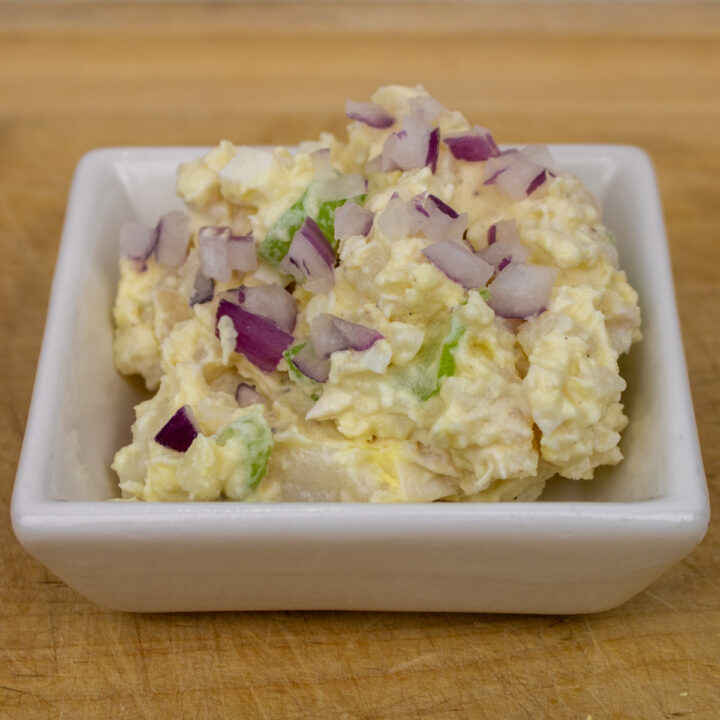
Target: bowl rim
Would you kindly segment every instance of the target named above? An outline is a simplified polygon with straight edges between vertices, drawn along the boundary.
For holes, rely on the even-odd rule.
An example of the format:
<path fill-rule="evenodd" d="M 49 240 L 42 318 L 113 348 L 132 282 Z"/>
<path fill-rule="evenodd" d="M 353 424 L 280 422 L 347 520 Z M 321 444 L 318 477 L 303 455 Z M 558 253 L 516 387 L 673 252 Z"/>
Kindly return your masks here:
<path fill-rule="evenodd" d="M 428 531 L 428 521 L 440 527 L 454 526 L 458 532 L 479 532 L 477 521 L 482 518 L 483 530 L 501 530 L 511 520 L 515 532 L 530 520 L 534 532 L 557 532 L 558 522 L 592 531 L 612 531 L 616 524 L 632 521 L 657 531 L 672 526 L 697 543 L 704 536 L 709 520 L 709 502 L 681 337 L 668 249 L 657 183 L 650 158 L 643 149 L 628 145 L 602 144 L 549 144 L 550 150 L 561 158 L 573 154 L 599 156 L 608 154 L 633 163 L 647 182 L 642 193 L 662 250 L 660 282 L 673 290 L 667 304 L 666 329 L 672 346 L 666 361 L 673 365 L 679 382 L 675 390 L 686 429 L 683 448 L 690 462 L 686 477 L 673 483 L 661 497 L 632 501 L 557 501 L 481 503 L 402 503 L 392 504 L 315 502 L 311 503 L 253 503 L 211 502 L 146 503 L 127 501 L 68 501 L 47 499 L 43 493 L 43 438 L 48 438 L 49 424 L 40 407 L 45 394 L 56 389 L 50 350 L 58 331 L 59 308 L 70 292 L 72 238 L 87 207 L 81 200 L 83 186 L 96 168 L 120 161 L 134 162 L 145 157 L 194 156 L 210 149 L 202 146 L 147 147 L 108 147 L 90 151 L 79 160 L 72 183 L 55 271 L 30 408 L 12 496 L 11 514 L 14 531 L 23 545 L 42 534 L 68 533 L 72 527 L 80 537 L 86 533 L 117 533 L 131 525 L 173 532 L 182 521 L 182 533 L 243 532 L 250 528 L 274 531 L 267 519 L 288 521 L 299 532 L 324 528 L 352 528 L 354 533 L 386 526 L 388 518 L 395 520 L 408 532 Z M 238 526 L 240 516 L 251 524 Z M 190 517 L 197 522 L 190 524 L 183 522 Z"/>

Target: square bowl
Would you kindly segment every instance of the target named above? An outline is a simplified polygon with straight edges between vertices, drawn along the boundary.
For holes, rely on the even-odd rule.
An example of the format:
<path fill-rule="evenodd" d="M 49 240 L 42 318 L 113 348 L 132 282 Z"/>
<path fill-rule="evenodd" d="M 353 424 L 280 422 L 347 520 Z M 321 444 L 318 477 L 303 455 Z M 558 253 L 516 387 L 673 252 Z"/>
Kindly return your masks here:
<path fill-rule="evenodd" d="M 111 608 L 134 611 L 309 609 L 582 613 L 612 608 L 640 591 L 697 545 L 707 529 L 709 506 L 680 333 L 659 194 L 651 162 L 642 149 L 610 145 L 554 145 L 551 150 L 562 167 L 580 176 L 603 205 L 605 223 L 617 237 L 621 264 L 640 296 L 644 338 L 621 363 L 629 388 L 623 399 L 631 422 L 622 439 L 623 463 L 598 471 L 594 481 L 551 481 L 541 499 L 535 503 L 335 504 L 156 503 L 108 502 L 119 493 L 110 465 L 114 452 L 129 441 L 134 405 L 144 397 L 135 385 L 119 375 L 112 362 L 112 309 L 118 276 L 116 240 L 121 223 L 132 219 L 152 225 L 160 213 L 182 205 L 173 191 L 176 165 L 204 153 L 204 148 L 141 148 L 96 150 L 83 157 L 74 176 L 54 279 L 32 401 L 12 502 L 12 521 L 17 538 L 31 554 L 84 596 Z"/>

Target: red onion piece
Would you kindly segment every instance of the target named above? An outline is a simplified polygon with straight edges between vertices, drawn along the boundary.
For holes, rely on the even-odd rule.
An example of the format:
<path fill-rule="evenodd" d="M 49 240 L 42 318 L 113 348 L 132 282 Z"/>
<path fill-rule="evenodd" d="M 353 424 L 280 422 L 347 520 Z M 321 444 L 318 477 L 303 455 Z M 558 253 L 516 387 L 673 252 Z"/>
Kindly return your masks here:
<path fill-rule="evenodd" d="M 412 227 L 412 218 L 408 211 L 407 205 L 396 192 L 391 197 L 387 205 L 378 218 L 378 227 L 382 233 L 390 238 L 397 239 L 407 237 Z"/>
<path fill-rule="evenodd" d="M 422 252 L 432 263 L 448 277 L 468 290 L 485 286 L 488 281 L 493 274 L 493 267 L 458 243 L 451 241 L 442 241 L 426 247 Z"/>
<path fill-rule="evenodd" d="M 549 170 L 556 171 L 557 167 L 555 160 L 551 154 L 547 145 L 536 144 L 524 146 L 519 152 L 525 159 Z"/>
<path fill-rule="evenodd" d="M 257 269 L 258 265 L 258 261 L 254 239 L 252 236 L 239 236 L 231 235 L 227 240 L 227 258 L 228 264 L 231 269 L 243 272 L 251 272 Z"/>
<path fill-rule="evenodd" d="M 497 240 L 497 225 L 493 224 L 488 228 L 487 235 L 487 242 L 488 246 L 494 244 Z"/>
<path fill-rule="evenodd" d="M 394 124 L 395 118 L 391 115 L 380 105 L 372 102 L 358 103 L 348 100 L 345 101 L 345 107 L 346 115 L 351 119 L 360 121 L 374 128 L 383 129 L 390 127 Z"/>
<path fill-rule="evenodd" d="M 480 257 L 498 270 L 502 270 L 509 262 L 524 262 L 527 258 L 529 254 L 529 250 L 518 240 L 511 241 L 499 240 L 476 253 L 477 256 Z"/>
<path fill-rule="evenodd" d="M 201 304 L 211 301 L 214 295 L 214 280 L 204 275 L 202 269 L 198 269 L 193 286 L 193 291 L 188 303 L 191 307 L 197 304 Z"/>
<path fill-rule="evenodd" d="M 335 238 L 339 240 L 344 240 L 354 236 L 366 236 L 371 232 L 374 216 L 372 212 L 352 201 L 348 201 L 336 209 L 334 219 L 334 230 Z"/>
<path fill-rule="evenodd" d="M 236 289 L 237 295 L 237 304 L 249 312 L 265 317 L 271 320 L 283 330 L 288 333 L 293 333 L 295 328 L 298 309 L 296 299 L 277 283 L 250 287 L 241 287 Z"/>
<path fill-rule="evenodd" d="M 436 127 L 431 130 L 428 142 L 428 148 L 425 163 L 425 165 L 430 166 L 432 174 L 435 174 L 437 168 L 437 164 L 439 153 L 439 145 L 440 133 L 439 128 Z"/>
<path fill-rule="evenodd" d="M 453 241 L 461 241 L 467 228 L 467 216 L 464 212 L 461 216 L 440 199 L 433 195 L 428 195 L 426 199 L 419 195 L 408 204 L 408 209 L 411 219 L 411 231 L 416 232 L 422 232 L 426 238 L 434 242 Z"/>
<path fill-rule="evenodd" d="M 228 240 L 232 234 L 231 228 L 227 227 L 204 226 L 198 230 L 198 246 L 202 271 L 206 276 L 222 282 L 229 282 L 232 274 L 228 258 Z"/>
<path fill-rule="evenodd" d="M 242 354 L 252 363 L 261 370 L 267 373 L 274 371 L 282 357 L 284 351 L 293 343 L 293 336 L 282 329 L 271 320 L 266 317 L 252 313 L 225 299 L 221 299 L 216 314 L 216 334 L 219 338 L 219 332 L 217 325 L 222 317 L 226 316 L 230 318 L 237 334 L 235 351 Z"/>
<path fill-rule="evenodd" d="M 360 174 L 354 173 L 350 173 L 331 178 L 324 181 L 317 187 L 317 198 L 320 202 L 333 201 L 356 197 L 365 193 L 367 189 L 367 181 Z"/>
<path fill-rule="evenodd" d="M 486 164 L 483 175 L 485 185 L 494 184 L 502 192 L 514 200 L 520 200 L 534 192 L 546 183 L 549 177 L 554 177 L 552 170 L 555 166 L 554 161 L 546 146 L 540 145 L 530 145 L 518 151 L 507 151 L 497 158 L 491 158 Z"/>
<path fill-rule="evenodd" d="M 552 267 L 512 262 L 499 272 L 490 286 L 490 298 L 488 303 L 498 315 L 507 318 L 527 318 L 537 315 L 545 309 L 549 301 L 551 288 L 560 270 Z"/>
<path fill-rule="evenodd" d="M 461 160 L 470 161 L 484 161 L 490 158 L 500 156 L 500 151 L 491 134 L 488 130 L 479 126 L 474 126 L 472 130 L 444 137 L 443 140 L 448 146 L 454 157 Z"/>
<path fill-rule="evenodd" d="M 529 195 L 537 189 L 544 184 L 547 178 L 547 169 L 543 169 L 532 181 L 526 190 L 526 195 Z"/>
<path fill-rule="evenodd" d="M 503 151 L 499 156 L 489 158 L 485 164 L 483 171 L 483 185 L 489 185 L 494 184 L 499 176 L 515 161 L 516 150 Z"/>
<path fill-rule="evenodd" d="M 511 243 L 520 241 L 520 237 L 516 221 L 512 218 L 499 221 L 491 226 L 488 230 L 488 246 L 497 240 Z M 491 242 L 491 237 L 493 238 Z"/>
<path fill-rule="evenodd" d="M 159 444 L 165 447 L 182 453 L 186 452 L 200 431 L 195 420 L 190 406 L 184 405 L 178 409 L 158 433 L 155 435 L 154 440 Z"/>
<path fill-rule="evenodd" d="M 392 159 L 401 170 L 410 170 L 425 166 L 428 162 L 428 156 L 430 149 L 431 132 L 432 128 L 417 118 L 408 115 L 404 120 L 402 130 L 395 135 L 397 139 L 392 152 Z"/>
<path fill-rule="evenodd" d="M 497 177 L 494 184 L 498 189 L 513 200 L 520 200 L 524 198 L 528 195 L 530 186 L 534 184 L 539 175 L 544 173 L 544 169 L 537 165 L 525 159 L 519 154 L 514 157 L 512 163 L 501 173 Z"/>
<path fill-rule="evenodd" d="M 257 269 L 258 263 L 255 244 L 252 236 L 234 236 L 230 227 L 204 226 L 198 230 L 198 245 L 202 270 L 205 275 L 221 282 L 228 282 L 231 278 L 233 269 L 243 272 L 249 272 Z"/>
<path fill-rule="evenodd" d="M 320 357 L 329 358 L 333 352 L 351 349 L 357 351 L 363 351 L 369 349 L 378 340 L 384 338 L 382 334 L 370 328 L 344 320 L 328 313 L 321 313 L 314 318 L 311 325 L 311 335 L 312 345 L 316 354 Z"/>
<path fill-rule="evenodd" d="M 383 171 L 383 152 L 382 152 L 373 158 L 368 161 L 364 166 L 364 172 L 367 174 Z"/>
<path fill-rule="evenodd" d="M 313 166 L 314 173 L 316 180 L 324 180 L 334 177 L 334 171 L 331 164 L 330 153 L 330 148 L 322 148 L 311 153 L 310 156 Z"/>
<path fill-rule="evenodd" d="M 488 246 L 475 253 L 498 270 L 502 270 L 510 262 L 524 262 L 529 255 L 529 251 L 521 242 L 515 219 L 505 219 L 490 226 L 487 232 Z"/>
<path fill-rule="evenodd" d="M 439 210 L 453 219 L 458 218 L 459 214 L 451 207 L 439 198 L 433 194 L 429 194 L 427 199 L 433 203 L 436 207 Z"/>
<path fill-rule="evenodd" d="M 408 104 L 410 114 L 429 124 L 433 123 L 446 109 L 443 105 L 429 95 L 422 95 L 411 98 Z"/>
<path fill-rule="evenodd" d="M 335 262 L 335 253 L 315 221 L 308 216 L 300 229 L 296 232 L 285 257 L 280 264 L 281 270 L 293 276 L 298 281 L 305 281 L 304 286 L 312 292 L 321 293 L 329 292 L 334 287 L 334 278 L 333 269 Z"/>
<path fill-rule="evenodd" d="M 235 393 L 235 398 L 239 407 L 248 407 L 254 404 L 265 404 L 264 398 L 256 391 L 255 386 L 244 382 L 240 382 L 237 387 Z"/>
<path fill-rule="evenodd" d="M 154 251 L 157 240 L 157 228 L 149 228 L 141 224 L 133 222 L 125 222 L 120 230 L 119 241 L 119 251 L 120 255 L 126 257 L 133 262 L 137 270 L 144 270 L 146 261 Z"/>
<path fill-rule="evenodd" d="M 330 359 L 321 357 L 315 352 L 311 342 L 309 340 L 295 355 L 292 359 L 293 364 L 307 377 L 317 382 L 322 383 L 326 382 L 329 376 L 331 365 Z"/>
<path fill-rule="evenodd" d="M 175 210 L 161 216 L 157 225 L 157 243 L 155 249 L 155 255 L 158 262 L 165 265 L 178 267 L 183 264 L 186 258 L 190 237 L 190 216 L 179 210 Z"/>

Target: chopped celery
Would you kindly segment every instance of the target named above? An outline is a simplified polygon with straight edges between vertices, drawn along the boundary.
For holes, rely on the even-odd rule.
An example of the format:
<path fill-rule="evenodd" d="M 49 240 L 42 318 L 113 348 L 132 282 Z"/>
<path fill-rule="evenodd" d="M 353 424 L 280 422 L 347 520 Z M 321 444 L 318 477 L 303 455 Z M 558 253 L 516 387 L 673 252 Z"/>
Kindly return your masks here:
<path fill-rule="evenodd" d="M 285 256 L 295 234 L 299 230 L 307 216 L 305 205 L 308 190 L 306 190 L 300 198 L 287 210 L 271 228 L 258 249 L 258 254 L 263 260 L 276 267 Z"/>
<path fill-rule="evenodd" d="M 220 433 L 216 441 L 219 446 L 224 446 L 231 443 L 238 443 L 244 446 L 245 452 L 240 454 L 244 461 L 238 464 L 235 472 L 241 475 L 239 484 L 245 485 L 250 491 L 255 490 L 266 473 L 269 459 L 273 444 L 272 432 L 261 412 L 253 412 L 238 418 Z"/>
<path fill-rule="evenodd" d="M 421 400 L 425 401 L 438 392 L 444 379 L 453 375 L 455 371 L 455 352 L 461 339 L 465 333 L 465 329 L 454 315 L 448 328 L 447 324 L 428 333 L 428 338 L 412 362 L 403 368 L 399 368 L 396 377 L 401 383 L 405 385 Z"/>
<path fill-rule="evenodd" d="M 289 376 L 311 399 L 317 401 L 321 395 L 321 385 L 303 374 L 294 363 L 292 359 L 307 344 L 303 342 L 284 351 L 283 356 L 287 363 Z"/>
<path fill-rule="evenodd" d="M 318 203 L 316 194 L 319 183 L 311 182 L 301 196 L 279 219 L 270 229 L 258 250 L 259 257 L 272 265 L 277 266 L 286 255 L 295 234 L 308 216 L 315 220 L 330 244 L 334 249 L 337 244 L 334 234 L 334 222 L 335 210 L 348 200 L 343 199 Z M 366 195 L 362 195 L 352 199 L 362 203 Z"/>

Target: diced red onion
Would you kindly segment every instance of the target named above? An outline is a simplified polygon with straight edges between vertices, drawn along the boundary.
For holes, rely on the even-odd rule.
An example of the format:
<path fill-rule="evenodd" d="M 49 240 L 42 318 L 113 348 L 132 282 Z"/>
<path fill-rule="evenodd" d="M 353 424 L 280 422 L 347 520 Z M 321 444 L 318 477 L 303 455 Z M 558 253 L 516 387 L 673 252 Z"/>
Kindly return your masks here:
<path fill-rule="evenodd" d="M 204 275 L 202 269 L 198 269 L 193 286 L 193 291 L 188 304 L 192 307 L 196 304 L 201 304 L 211 301 L 214 295 L 214 280 Z"/>
<path fill-rule="evenodd" d="M 408 211 L 407 204 L 400 197 L 397 193 L 394 193 L 383 211 L 378 217 L 378 226 L 381 232 L 390 238 L 395 239 L 399 239 L 407 237 L 412 227 L 411 217 Z"/>
<path fill-rule="evenodd" d="M 429 95 L 421 95 L 410 99 L 408 104 L 409 108 L 409 114 L 417 117 L 424 122 L 429 124 L 433 123 L 446 108 L 440 103 Z"/>
<path fill-rule="evenodd" d="M 427 199 L 433 203 L 437 208 L 439 210 L 453 219 L 458 218 L 459 214 L 451 207 L 443 201 L 438 197 L 433 194 L 429 194 Z"/>
<path fill-rule="evenodd" d="M 553 159 L 546 146 L 538 145 L 531 145 L 520 150 L 511 152 L 507 151 L 497 158 L 491 158 L 486 164 L 483 175 L 485 185 L 494 184 L 502 192 L 514 200 L 520 200 L 534 192 L 546 183 L 549 177 L 555 177 L 550 167 L 555 167 Z"/>
<path fill-rule="evenodd" d="M 500 156 L 500 151 L 491 134 L 488 130 L 479 126 L 474 126 L 472 130 L 461 133 L 446 136 L 442 139 L 448 146 L 455 158 L 467 161 L 484 161 L 490 158 Z"/>
<path fill-rule="evenodd" d="M 431 130 L 428 142 L 428 149 L 425 164 L 431 168 L 431 172 L 435 174 L 437 168 L 437 164 L 439 153 L 439 145 L 440 133 L 439 128 L 436 127 Z"/>
<path fill-rule="evenodd" d="M 331 164 L 330 153 L 330 148 L 322 148 L 311 153 L 310 156 L 313 166 L 314 173 L 316 180 L 323 180 L 332 178 L 335 174 Z"/>
<path fill-rule="evenodd" d="M 357 351 L 363 351 L 369 349 L 378 340 L 385 336 L 370 328 L 344 320 L 328 313 L 321 313 L 314 318 L 311 325 L 311 338 L 313 347 L 316 354 L 321 357 L 328 358 L 333 352 L 351 349 Z"/>
<path fill-rule="evenodd" d="M 232 274 L 228 259 L 228 240 L 232 234 L 231 228 L 227 227 L 204 226 L 198 230 L 198 246 L 202 270 L 205 275 L 221 282 L 229 282 Z"/>
<path fill-rule="evenodd" d="M 390 134 L 384 143 L 382 152 L 380 156 L 380 170 L 384 172 L 391 172 L 401 169 L 398 163 L 394 160 L 393 155 L 400 138 L 408 136 L 404 130 L 400 130 L 399 132 Z"/>
<path fill-rule="evenodd" d="M 227 240 L 227 258 L 228 264 L 231 269 L 243 272 L 251 272 L 257 269 L 258 265 L 258 261 L 254 239 L 252 236 L 239 236 L 231 235 Z"/>
<path fill-rule="evenodd" d="M 513 200 L 520 200 L 526 197 L 529 193 L 530 186 L 534 185 L 539 175 L 545 172 L 543 168 L 525 159 L 518 154 L 504 172 L 500 173 L 494 183 L 498 189 Z"/>
<path fill-rule="evenodd" d="M 432 263 L 448 277 L 468 290 L 485 286 L 494 272 L 493 267 L 458 243 L 451 241 L 442 241 L 426 247 L 422 252 Z"/>
<path fill-rule="evenodd" d="M 331 362 L 329 358 L 320 357 L 314 350 L 311 342 L 309 340 L 295 355 L 292 359 L 293 364 L 307 377 L 320 383 L 326 382 L 329 376 L 331 366 Z"/>
<path fill-rule="evenodd" d="M 211 277 L 221 282 L 228 282 L 231 278 L 233 269 L 244 272 L 248 272 L 257 269 L 258 263 L 254 239 L 250 236 L 234 236 L 230 227 L 203 226 L 198 231 L 198 245 L 202 271 L 207 277 Z"/>
<path fill-rule="evenodd" d="M 310 292 L 321 293 L 329 292 L 334 287 L 334 278 L 333 269 L 335 262 L 335 253 L 315 221 L 308 217 L 295 235 L 290 245 L 288 252 L 280 265 L 281 270 L 293 276 L 299 281 L 305 280 L 304 285 Z"/>
<path fill-rule="evenodd" d="M 298 309 L 296 299 L 277 283 L 257 286 L 237 288 L 237 304 L 249 312 L 265 317 L 271 320 L 283 330 L 288 333 L 293 333 L 295 328 Z"/>
<path fill-rule="evenodd" d="M 242 354 L 252 363 L 261 370 L 267 373 L 272 372 L 282 358 L 284 351 L 293 343 L 293 336 L 282 329 L 274 322 L 266 317 L 252 313 L 225 299 L 221 299 L 216 314 L 216 334 L 219 338 L 219 331 L 217 325 L 222 317 L 226 316 L 230 318 L 237 334 L 235 351 Z"/>
<path fill-rule="evenodd" d="M 360 174 L 354 173 L 350 173 L 331 178 L 322 182 L 317 189 L 317 197 L 320 202 L 333 201 L 356 197 L 364 194 L 367 189 L 367 181 Z"/>
<path fill-rule="evenodd" d="M 539 144 L 528 145 L 519 150 L 520 154 L 526 159 L 549 170 L 557 170 L 557 166 L 555 160 L 551 154 L 547 145 Z"/>
<path fill-rule="evenodd" d="M 551 289 L 559 270 L 553 267 L 511 262 L 503 270 L 499 272 L 490 286 L 490 299 L 488 303 L 498 315 L 507 318 L 525 318 L 536 316 L 546 308 L 549 301 Z"/>
<path fill-rule="evenodd" d="M 383 171 L 383 151 L 379 154 L 365 163 L 364 168 L 364 172 L 367 174 Z"/>
<path fill-rule="evenodd" d="M 490 226 L 487 232 L 488 246 L 475 253 L 498 270 L 502 270 L 510 262 L 524 262 L 529 255 L 529 251 L 521 242 L 515 219 L 505 219 Z"/>
<path fill-rule="evenodd" d="M 190 237 L 190 216 L 179 210 L 175 210 L 161 216 L 157 225 L 157 243 L 155 249 L 155 255 L 158 262 L 164 265 L 177 267 L 183 264 L 186 258 Z"/>
<path fill-rule="evenodd" d="M 149 228 L 141 224 L 133 222 L 125 222 L 120 230 L 119 241 L 119 251 L 120 255 L 126 257 L 134 263 L 137 270 L 145 270 L 145 263 L 155 249 L 157 238 L 157 228 Z"/>
<path fill-rule="evenodd" d="M 372 102 L 358 103 L 348 100 L 345 101 L 345 107 L 346 115 L 351 119 L 360 121 L 374 128 L 384 129 L 394 125 L 395 119 L 387 110 L 380 105 Z"/>
<path fill-rule="evenodd" d="M 502 270 L 504 266 L 511 262 L 523 262 L 527 259 L 529 252 L 527 248 L 518 240 L 511 241 L 497 240 L 496 242 L 475 253 L 498 270 Z"/>
<path fill-rule="evenodd" d="M 494 244 L 497 240 L 497 224 L 493 224 L 488 228 L 487 235 L 487 242 L 488 246 Z"/>
<path fill-rule="evenodd" d="M 544 184 L 547 178 L 547 170 L 543 168 L 539 174 L 534 178 L 526 190 L 526 195 L 530 195 L 532 193 L 542 185 Z"/>
<path fill-rule="evenodd" d="M 430 149 L 432 128 L 421 120 L 412 116 L 408 116 L 404 119 L 402 130 L 395 135 L 397 139 L 392 152 L 392 159 L 401 170 L 408 170 L 419 168 L 428 164 Z"/>
<path fill-rule="evenodd" d="M 235 393 L 235 398 L 239 407 L 248 407 L 255 404 L 265 404 L 264 398 L 256 391 L 255 386 L 244 382 L 240 382 L 237 387 Z"/>
<path fill-rule="evenodd" d="M 467 216 L 464 212 L 461 216 L 440 199 L 433 195 L 428 195 L 426 199 L 419 195 L 408 204 L 408 211 L 411 217 L 411 231 L 421 232 L 430 240 L 435 242 L 452 241 L 461 241 L 467 228 Z"/>
<path fill-rule="evenodd" d="M 489 185 L 494 184 L 499 176 L 514 162 L 517 150 L 503 151 L 499 156 L 489 158 L 485 164 L 483 171 L 483 185 Z"/>
<path fill-rule="evenodd" d="M 520 240 L 519 234 L 516 221 L 512 218 L 499 221 L 491 226 L 488 230 L 488 246 L 496 241 L 512 242 L 516 242 Z"/>
<path fill-rule="evenodd" d="M 425 198 L 424 194 L 413 197 L 411 201 L 413 207 L 412 208 L 415 212 L 420 214 L 424 218 L 430 218 L 430 213 L 425 207 Z"/>
<path fill-rule="evenodd" d="M 165 447 L 182 453 L 186 452 L 200 431 L 195 420 L 190 406 L 184 405 L 177 410 L 158 433 L 154 437 L 155 442 Z"/>
<path fill-rule="evenodd" d="M 336 209 L 334 219 L 334 229 L 335 239 L 344 240 L 354 236 L 367 236 L 371 230 L 373 222 L 374 216 L 372 212 L 352 201 L 348 201 Z"/>

